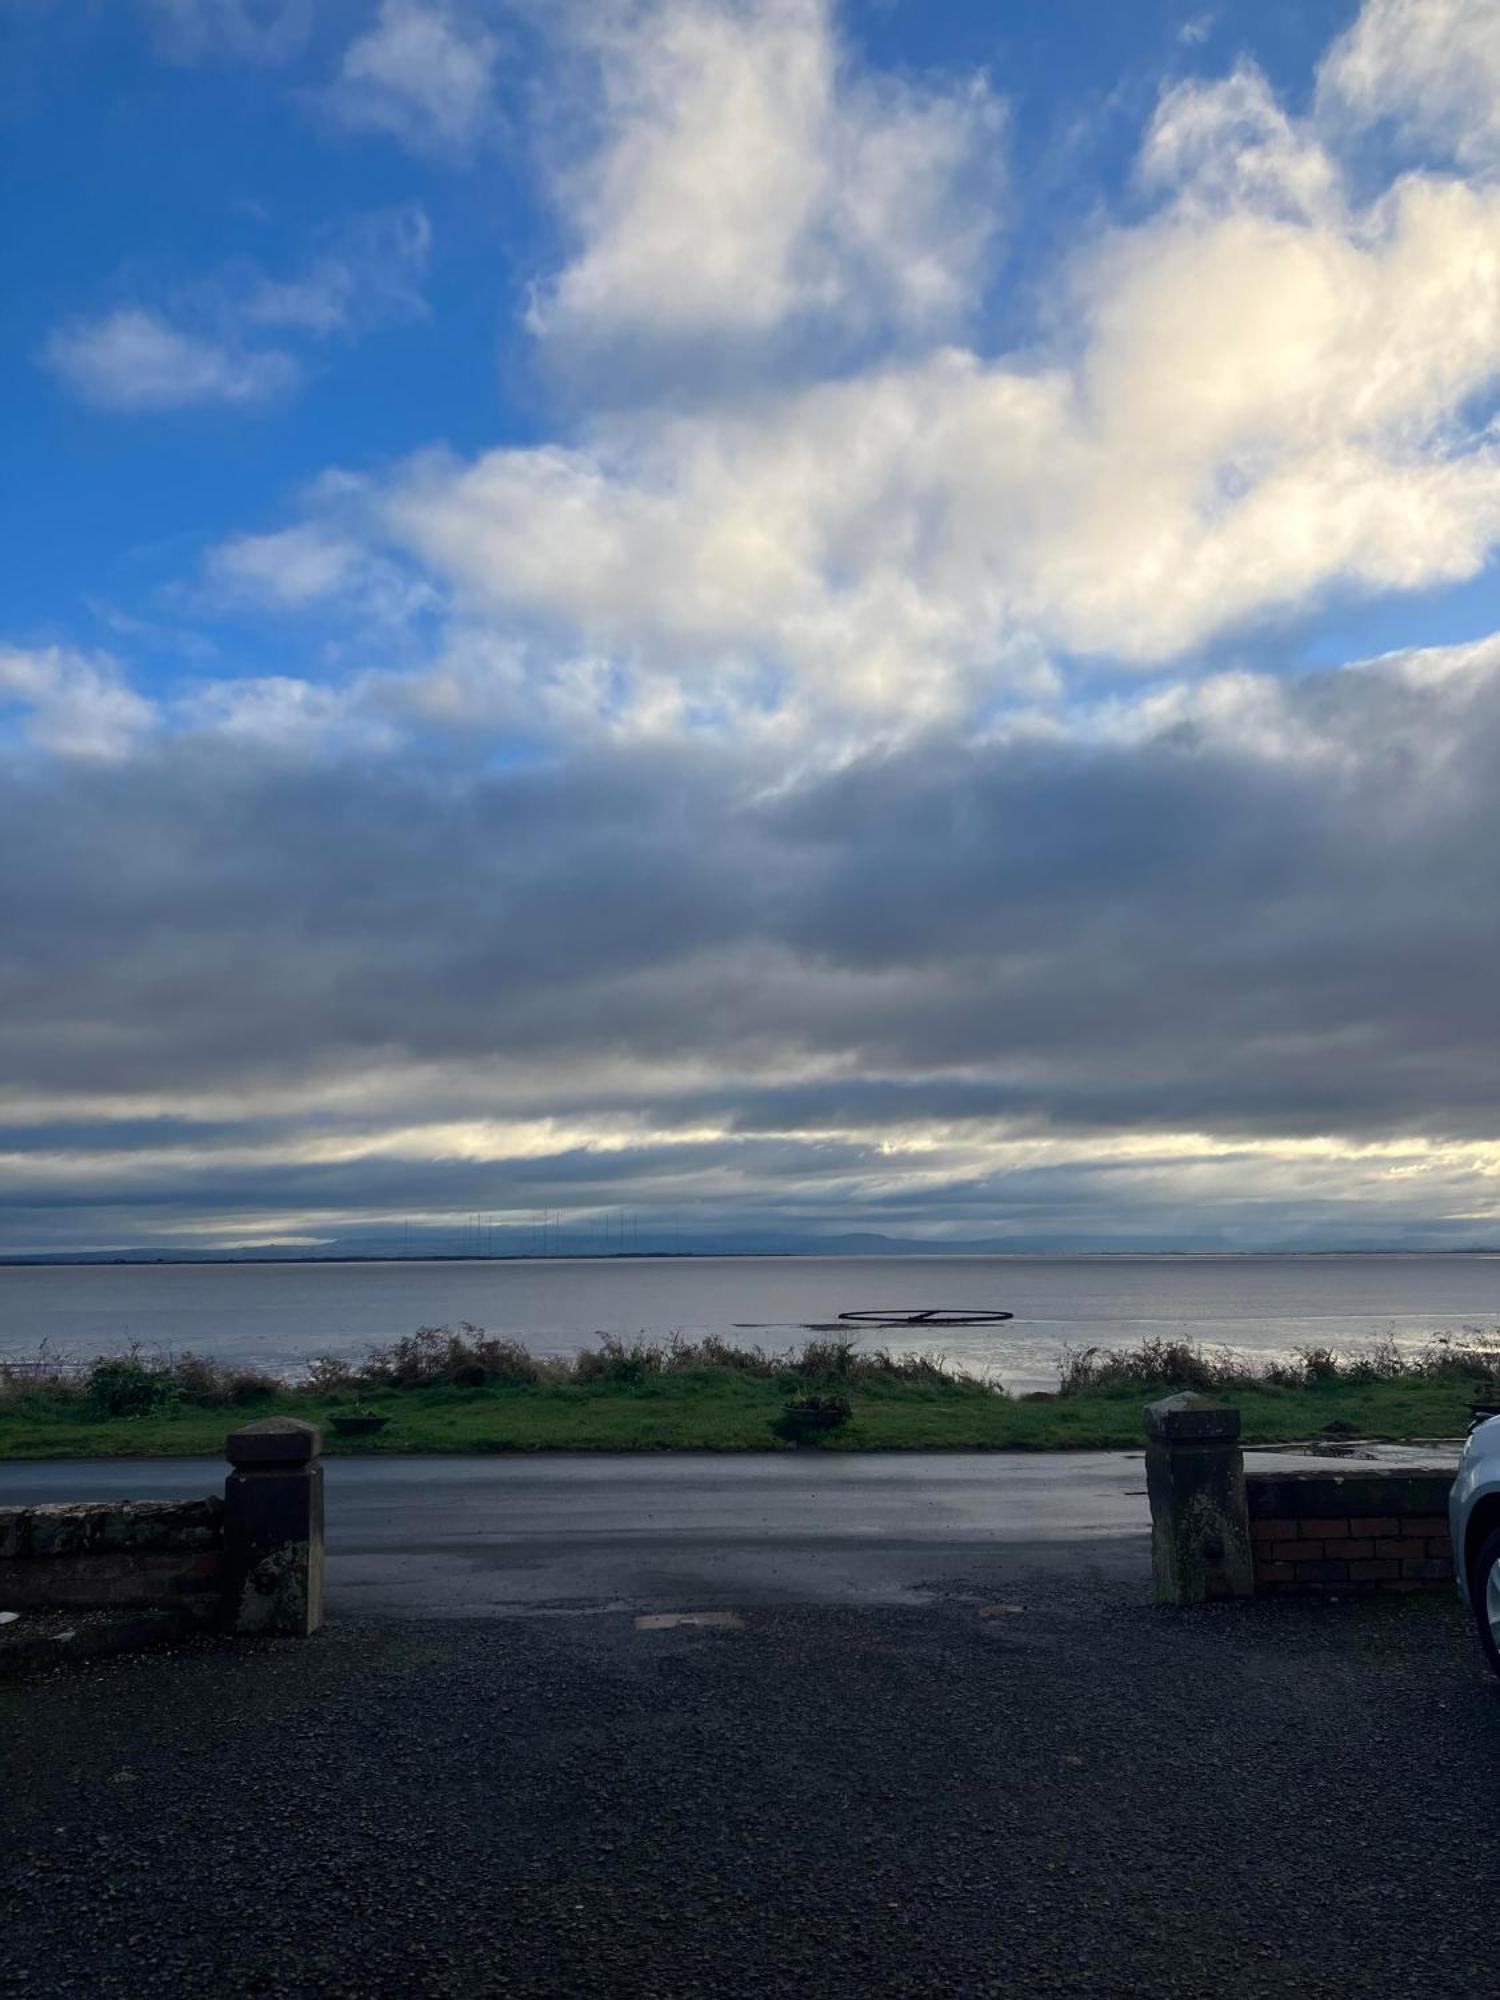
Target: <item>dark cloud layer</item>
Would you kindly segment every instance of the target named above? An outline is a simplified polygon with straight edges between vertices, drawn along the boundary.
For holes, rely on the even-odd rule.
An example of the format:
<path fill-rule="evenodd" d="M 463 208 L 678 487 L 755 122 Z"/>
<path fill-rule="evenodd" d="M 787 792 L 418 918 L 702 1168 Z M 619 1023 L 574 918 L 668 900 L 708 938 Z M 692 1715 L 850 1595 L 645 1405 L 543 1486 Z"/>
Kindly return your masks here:
<path fill-rule="evenodd" d="M 1104 1214 L 1110 1171 L 1146 1186 L 1161 1164 L 1110 1158 L 1122 1140 L 1155 1133 L 1213 1133 L 1225 1151 L 1256 1137 L 1491 1139 L 1499 1110 L 1495 670 L 1478 657 L 1443 678 L 1395 667 L 1276 685 L 1220 683 L 1088 734 L 924 743 L 785 785 L 758 755 L 712 750 L 632 751 L 510 771 L 294 758 L 207 738 L 169 740 L 117 764 L 15 757 L 0 791 L 0 1081 L 15 1106 L 5 1198 L 34 1217 L 54 1205 L 274 1214 L 683 1197 L 728 1221 L 770 1207 L 810 1225 L 941 1213 L 965 1232 L 1078 1200 Z M 966 1135 L 1094 1135 L 1089 1167 L 953 1162 L 942 1194 L 865 1188 L 881 1133 L 919 1129 L 962 1147 Z M 472 1117 L 559 1119 L 559 1143 L 499 1159 L 413 1154 L 307 1161 L 298 1143 Z M 420 1114 L 402 1101 L 399 1078 L 413 1066 L 434 1077 Z M 577 1129 L 624 1120 L 628 1144 L 601 1153 Z"/>

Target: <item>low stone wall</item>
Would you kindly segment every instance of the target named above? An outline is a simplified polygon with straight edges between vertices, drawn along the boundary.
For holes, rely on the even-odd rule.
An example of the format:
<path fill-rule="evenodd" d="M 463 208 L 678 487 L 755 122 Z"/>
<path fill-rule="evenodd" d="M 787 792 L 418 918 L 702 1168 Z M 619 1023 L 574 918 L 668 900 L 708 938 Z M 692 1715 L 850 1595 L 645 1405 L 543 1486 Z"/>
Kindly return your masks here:
<path fill-rule="evenodd" d="M 1453 1588 L 1454 1566 L 1446 1509 L 1453 1474 L 1445 1471 L 1362 1470 L 1358 1472 L 1247 1473 L 1245 1480 L 1256 1593 L 1387 1591 L 1403 1592 Z"/>
<path fill-rule="evenodd" d="M 225 1511 L 223 1500 L 211 1497 L 187 1502 L 133 1502 L 0 1508 L 0 1606 L 19 1611 L 41 1608 L 174 1610 L 188 1620 L 210 1623 L 218 1613 L 223 1588 Z"/>
<path fill-rule="evenodd" d="M 0 1609 L 21 1615 L 0 1625 L 0 1652 L 10 1659 L 62 1657 L 64 1640 L 77 1652 L 104 1650 L 112 1637 L 122 1649 L 203 1625 L 243 1634 L 310 1635 L 323 1621 L 323 1475 L 318 1428 L 292 1418 L 270 1418 L 246 1425 L 229 1436 L 225 1448 L 232 1467 L 221 1498 L 0 1508 Z M 49 1618 L 59 1625 L 49 1652 Z"/>

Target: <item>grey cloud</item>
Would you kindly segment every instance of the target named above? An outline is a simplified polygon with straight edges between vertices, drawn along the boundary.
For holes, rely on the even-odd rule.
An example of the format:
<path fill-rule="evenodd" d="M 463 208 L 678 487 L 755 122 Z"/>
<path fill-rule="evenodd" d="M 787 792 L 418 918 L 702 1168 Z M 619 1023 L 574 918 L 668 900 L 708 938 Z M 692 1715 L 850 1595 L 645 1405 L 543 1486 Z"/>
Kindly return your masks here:
<path fill-rule="evenodd" d="M 762 755 L 718 750 L 635 751 L 508 770 L 422 758 L 288 760 L 251 745 L 165 737 L 121 764 L 80 767 L 17 756 L 0 791 L 0 1090 L 130 1096 L 242 1091 L 246 1113 L 149 1127 L 32 1118 L 0 1136 L 0 1152 L 78 1151 L 70 1198 L 210 1209 L 527 1204 L 610 1201 L 623 1189 L 703 1188 L 721 1216 L 796 1209 L 842 1227 L 891 1209 L 908 1217 L 1119 1215 L 1163 1199 L 1152 1164 L 1109 1158 L 1122 1137 L 1189 1131 L 1239 1137 L 1493 1137 L 1500 1103 L 1494 994 L 1500 971 L 1496 669 L 1482 660 L 1441 681 L 1377 670 L 1256 691 L 1258 724 L 1208 697 L 1092 740 L 933 741 L 777 789 Z M 451 1066 L 462 1081 L 428 1117 L 634 1118 L 640 1135 L 615 1153 L 582 1148 L 567 1132 L 535 1158 L 296 1163 L 297 1136 L 420 1123 L 380 1082 L 411 1062 Z M 992 1169 L 963 1148 L 995 1130 L 1096 1140 L 1097 1158 Z M 940 1169 L 931 1188 L 880 1195 L 877 1137 L 906 1128 L 932 1128 Z M 86 1157 L 117 1144 L 142 1153 L 136 1187 L 91 1177 Z M 273 1082 L 305 1092 L 305 1113 L 258 1119 L 253 1100 Z M 325 1082 L 366 1070 L 372 1098 L 355 1116 L 324 1093 Z M 214 1164 L 224 1142 L 270 1144 L 271 1162 Z M 1300 1231 L 1322 1198 L 1288 1188 L 1282 1226 Z"/>

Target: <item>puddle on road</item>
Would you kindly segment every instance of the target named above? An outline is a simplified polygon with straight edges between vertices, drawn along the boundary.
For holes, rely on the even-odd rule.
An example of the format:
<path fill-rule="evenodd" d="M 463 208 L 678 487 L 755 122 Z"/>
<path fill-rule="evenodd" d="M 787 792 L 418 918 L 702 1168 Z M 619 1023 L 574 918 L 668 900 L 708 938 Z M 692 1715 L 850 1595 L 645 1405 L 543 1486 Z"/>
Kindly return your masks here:
<path fill-rule="evenodd" d="M 1457 1460 L 1465 1441 L 1460 1438 L 1426 1438 L 1401 1441 L 1322 1436 L 1300 1441 L 1266 1444 L 1249 1444 L 1242 1447 L 1247 1461 L 1259 1456 L 1362 1461 L 1400 1468 L 1420 1469 L 1439 1459 Z"/>
<path fill-rule="evenodd" d="M 659 1613 L 638 1615 L 634 1621 L 636 1631 L 653 1631 L 687 1627 L 724 1630 L 743 1630 L 743 1620 L 739 1613 L 731 1611 L 711 1611 L 703 1612 Z"/>

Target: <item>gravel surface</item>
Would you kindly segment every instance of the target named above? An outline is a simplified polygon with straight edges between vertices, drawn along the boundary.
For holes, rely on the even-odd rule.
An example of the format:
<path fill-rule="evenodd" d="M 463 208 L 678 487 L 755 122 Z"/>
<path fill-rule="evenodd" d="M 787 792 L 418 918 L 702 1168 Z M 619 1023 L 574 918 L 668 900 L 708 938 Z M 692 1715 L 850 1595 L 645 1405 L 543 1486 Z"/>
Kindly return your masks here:
<path fill-rule="evenodd" d="M 1141 1579 L 1004 1580 L 915 1609 L 747 1609 L 742 1628 L 638 1630 L 626 1615 L 338 1625 L 307 1644 L 195 1642 L 165 1654 L 96 1663 L 0 1691 L 0 1773 L 7 1827 L 0 1867 L 0 1993 L 104 1996 L 617 1994 L 1490 1996 L 1500 1987 L 1491 1902 L 1500 1867 L 1500 1700 L 1457 1609 L 1444 1599 L 1308 1606 L 1274 1602 L 1173 1613 L 1144 1604 Z"/>

